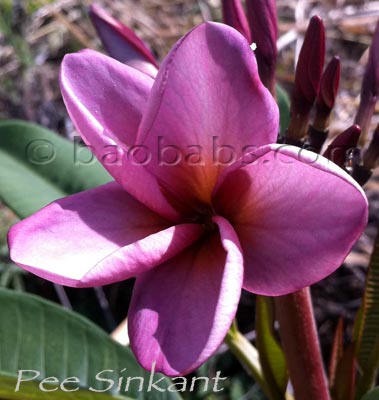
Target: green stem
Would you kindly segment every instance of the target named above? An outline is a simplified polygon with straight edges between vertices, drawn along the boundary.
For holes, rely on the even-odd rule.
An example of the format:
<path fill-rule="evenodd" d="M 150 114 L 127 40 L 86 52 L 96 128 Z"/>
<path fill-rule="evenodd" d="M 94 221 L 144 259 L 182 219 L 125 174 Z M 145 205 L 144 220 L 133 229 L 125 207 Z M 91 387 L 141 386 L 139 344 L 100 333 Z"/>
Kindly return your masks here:
<path fill-rule="evenodd" d="M 256 348 L 239 332 L 236 321 L 234 321 L 225 339 L 225 341 L 231 351 L 237 358 L 248 372 L 260 386 L 263 391 L 268 398 L 272 400 L 272 394 L 264 377 L 259 358 L 259 354 Z M 293 396 L 287 392 L 286 392 L 282 400 L 294 400 Z"/>
<path fill-rule="evenodd" d="M 269 392 L 265 381 L 263 375 L 262 369 L 259 361 L 259 357 L 257 349 L 239 332 L 236 322 L 234 321 L 225 339 L 225 341 L 231 351 L 238 359 L 248 372 L 260 386 L 266 395 L 269 396 Z"/>
<path fill-rule="evenodd" d="M 321 355 L 309 288 L 305 288 L 297 292 L 284 296 L 276 297 L 275 302 L 280 328 L 280 333 L 285 354 L 290 377 L 295 393 L 295 399 L 304 400 L 330 400 L 329 392 Z"/>

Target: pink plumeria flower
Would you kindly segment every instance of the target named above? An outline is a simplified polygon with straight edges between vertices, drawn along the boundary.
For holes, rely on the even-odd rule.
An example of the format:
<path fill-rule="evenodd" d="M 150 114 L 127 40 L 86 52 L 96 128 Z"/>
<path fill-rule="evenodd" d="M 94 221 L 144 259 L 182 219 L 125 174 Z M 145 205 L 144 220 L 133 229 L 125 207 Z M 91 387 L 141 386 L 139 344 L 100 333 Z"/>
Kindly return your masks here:
<path fill-rule="evenodd" d="M 155 361 L 157 370 L 171 376 L 187 374 L 207 360 L 221 344 L 235 316 L 242 288 L 254 293 L 277 296 L 298 290 L 324 278 L 340 265 L 365 226 L 367 218 L 367 201 L 360 187 L 341 169 L 324 158 L 294 147 L 276 145 L 278 126 L 278 109 L 271 95 L 259 80 L 255 56 L 245 38 L 233 28 L 218 23 L 205 23 L 194 29 L 179 41 L 163 63 L 155 80 L 139 71 L 96 52 L 88 50 L 66 56 L 62 65 L 61 86 L 66 106 L 83 139 L 114 178 L 115 182 L 58 200 L 13 227 L 9 234 L 11 258 L 25 269 L 54 282 L 75 287 L 103 285 L 137 276 L 128 316 L 131 347 L 142 366 L 150 370 Z M 231 149 L 235 152 L 235 160 L 229 161 Z M 157 150 L 158 145 L 165 149 L 160 154 Z"/>

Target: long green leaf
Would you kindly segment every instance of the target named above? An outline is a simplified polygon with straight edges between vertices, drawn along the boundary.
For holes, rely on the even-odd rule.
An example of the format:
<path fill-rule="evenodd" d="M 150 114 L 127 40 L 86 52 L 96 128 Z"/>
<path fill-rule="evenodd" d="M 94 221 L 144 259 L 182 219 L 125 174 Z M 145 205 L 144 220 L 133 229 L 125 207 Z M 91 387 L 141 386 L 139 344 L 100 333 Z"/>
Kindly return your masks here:
<path fill-rule="evenodd" d="M 256 303 L 256 324 L 257 339 L 256 343 L 259 354 L 259 358 L 261 363 L 264 377 L 268 384 L 272 399 L 283 399 L 288 383 L 288 375 L 284 353 L 274 335 L 273 328 L 274 319 L 273 314 L 273 303 L 271 298 L 262 296 L 257 296 Z"/>
<path fill-rule="evenodd" d="M 26 217 L 58 198 L 81 191 L 109 182 L 111 178 L 101 165 L 93 159 L 88 149 L 82 147 L 77 143 L 75 144 L 40 126 L 23 121 L 12 120 L 0 122 L 0 199 L 21 218 Z"/>
<path fill-rule="evenodd" d="M 356 399 L 360 400 L 363 395 L 374 386 L 379 366 L 379 234 L 378 234 L 370 261 L 363 300 L 362 306 L 357 316 L 355 331 L 356 349 L 356 355 L 358 362 L 360 374 L 358 375 L 356 393 Z"/>
<path fill-rule="evenodd" d="M 0 379 L 0 399 L 5 400 L 71 400 L 128 400 L 132 398 L 93 392 L 89 391 L 83 389 L 79 391 L 69 392 L 60 391 L 48 392 L 41 391 L 39 387 L 39 382 L 26 382 L 22 384 L 22 390 L 17 392 L 15 390 L 17 383 L 17 379 L 13 377 L 9 377 L 1 374 Z M 46 383 L 43 387 L 49 390 L 49 387 Z M 51 390 L 55 388 L 55 386 L 51 386 Z M 70 389 L 66 384 L 65 388 Z"/>
<path fill-rule="evenodd" d="M 361 400 L 379 400 L 379 387 L 377 387 L 366 394 Z"/>
<path fill-rule="evenodd" d="M 276 88 L 277 101 L 280 113 L 280 132 L 282 136 L 288 127 L 290 119 L 290 102 L 289 97 L 286 91 L 278 84 L 277 83 Z"/>
<path fill-rule="evenodd" d="M 24 294 L 0 288 L 0 398 L 9 399 L 38 399 L 42 398 L 63 399 L 61 390 L 50 392 L 48 397 L 42 397 L 43 393 L 32 382 L 26 385 L 21 382 L 18 393 L 15 391 L 19 370 L 32 370 L 40 372 L 39 380 L 49 377 L 56 377 L 60 382 L 69 377 L 77 377 L 80 381 L 80 390 L 65 398 L 102 400 L 105 395 L 118 395 L 135 399 L 152 399 L 169 400 L 180 399 L 179 394 L 166 391 L 170 382 L 166 377 L 156 385 L 166 390 L 162 393 L 153 387 L 148 391 L 149 380 L 151 375 L 138 365 L 129 349 L 121 346 L 112 340 L 105 332 L 83 317 L 33 295 Z M 115 385 L 96 379 L 96 375 L 108 369 L 114 372 L 105 372 L 99 376 L 115 380 Z M 130 381 L 129 389 L 125 392 L 125 386 L 128 377 L 142 377 L 143 387 L 138 387 L 142 380 Z M 117 382 L 123 376 L 122 390 L 118 393 Z M 104 390 L 103 397 L 93 391 L 88 391 L 91 387 L 97 390 Z M 153 378 L 154 382 L 162 376 L 156 373 Z"/>

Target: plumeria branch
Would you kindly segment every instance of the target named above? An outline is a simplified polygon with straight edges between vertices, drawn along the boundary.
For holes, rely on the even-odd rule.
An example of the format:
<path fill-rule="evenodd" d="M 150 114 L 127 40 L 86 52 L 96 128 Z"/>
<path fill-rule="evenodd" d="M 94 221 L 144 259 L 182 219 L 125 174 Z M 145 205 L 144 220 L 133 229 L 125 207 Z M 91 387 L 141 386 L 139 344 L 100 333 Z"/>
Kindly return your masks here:
<path fill-rule="evenodd" d="M 297 292 L 288 295 L 277 297 L 275 301 L 280 328 L 280 332 L 290 377 L 294 390 L 296 399 L 319 400 L 330 400 L 328 387 L 321 356 L 318 338 L 309 288 L 305 288 Z"/>

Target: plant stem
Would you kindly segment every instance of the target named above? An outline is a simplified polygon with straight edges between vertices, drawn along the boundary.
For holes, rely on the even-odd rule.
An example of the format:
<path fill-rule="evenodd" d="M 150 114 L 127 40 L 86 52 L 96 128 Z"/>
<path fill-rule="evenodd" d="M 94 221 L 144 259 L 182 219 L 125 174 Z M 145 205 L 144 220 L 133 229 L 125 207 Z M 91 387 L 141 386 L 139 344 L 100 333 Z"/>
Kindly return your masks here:
<path fill-rule="evenodd" d="M 247 371 L 254 379 L 260 386 L 266 395 L 268 395 L 268 390 L 266 382 L 264 380 L 263 374 L 259 360 L 259 357 L 257 349 L 239 332 L 236 322 L 234 321 L 225 339 L 225 341 L 231 351 L 238 359 Z"/>
<path fill-rule="evenodd" d="M 330 400 L 330 397 L 322 360 L 318 338 L 309 288 L 305 288 L 297 292 L 287 295 L 275 298 L 275 302 L 280 328 L 280 332 L 290 377 L 295 393 L 295 399 L 302 400 Z"/>

